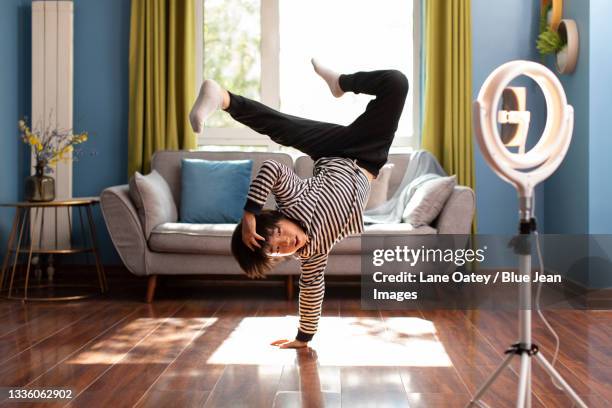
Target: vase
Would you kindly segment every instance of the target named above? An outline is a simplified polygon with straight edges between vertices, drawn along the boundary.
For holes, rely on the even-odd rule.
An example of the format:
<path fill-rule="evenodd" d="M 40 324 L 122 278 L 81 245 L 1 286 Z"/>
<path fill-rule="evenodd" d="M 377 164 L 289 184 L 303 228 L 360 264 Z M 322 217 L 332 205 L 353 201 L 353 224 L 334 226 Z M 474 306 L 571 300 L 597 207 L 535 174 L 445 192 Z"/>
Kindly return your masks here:
<path fill-rule="evenodd" d="M 42 202 L 51 201 L 55 199 L 55 185 L 54 178 L 50 176 L 45 176 L 42 171 L 37 170 L 36 174 L 26 178 L 25 183 L 25 201 Z"/>
<path fill-rule="evenodd" d="M 560 37 L 565 44 L 561 50 L 556 54 L 556 63 L 557 69 L 560 74 L 570 74 L 574 72 L 579 54 L 579 36 L 577 26 L 575 20 L 566 19 L 562 19 L 559 25 L 558 32 Z"/>
<path fill-rule="evenodd" d="M 557 54 L 556 52 L 556 62 L 557 68 L 560 72 L 564 71 L 565 67 L 567 66 L 568 56 L 568 49 L 567 45 L 566 45 L 561 48 Z"/>

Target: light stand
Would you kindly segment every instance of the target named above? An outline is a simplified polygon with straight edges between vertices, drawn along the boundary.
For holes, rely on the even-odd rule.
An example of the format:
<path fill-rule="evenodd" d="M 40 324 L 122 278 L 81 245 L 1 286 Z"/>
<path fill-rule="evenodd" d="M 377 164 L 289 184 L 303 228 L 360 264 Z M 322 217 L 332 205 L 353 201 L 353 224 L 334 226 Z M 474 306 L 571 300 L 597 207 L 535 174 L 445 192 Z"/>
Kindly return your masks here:
<path fill-rule="evenodd" d="M 535 185 L 547 178 L 557 169 L 567 152 L 571 138 L 573 126 L 573 108 L 567 104 L 566 97 L 560 82 L 553 73 L 544 66 L 530 61 L 512 61 L 499 67 L 491 73 L 481 88 L 478 98 L 474 103 L 474 118 L 476 134 L 482 154 L 487 162 L 500 177 L 514 186 L 517 190 L 519 198 L 519 235 L 513 239 L 514 252 L 519 256 L 519 274 L 530 278 L 528 282 L 521 281 L 519 288 L 519 341 L 506 351 L 507 356 L 478 390 L 467 406 L 482 406 L 481 398 L 515 356 L 520 357 L 520 367 L 516 408 L 531 407 L 532 398 L 531 385 L 531 357 L 535 358 L 549 375 L 555 380 L 577 406 L 586 408 L 586 405 L 552 365 L 539 351 L 538 347 L 532 343 L 531 260 L 531 240 L 532 232 L 536 231 L 536 224 L 532 212 L 532 198 Z M 519 153 L 512 153 L 503 144 L 496 125 L 500 118 L 506 118 L 500 123 L 524 123 L 529 121 L 528 112 L 514 111 L 497 113 L 497 107 L 503 92 L 511 81 L 519 75 L 525 75 L 531 78 L 541 87 L 546 100 L 548 116 L 543 134 L 537 144 L 526 153 L 519 146 Z M 526 126 L 515 126 L 516 130 L 522 128 L 526 133 Z"/>

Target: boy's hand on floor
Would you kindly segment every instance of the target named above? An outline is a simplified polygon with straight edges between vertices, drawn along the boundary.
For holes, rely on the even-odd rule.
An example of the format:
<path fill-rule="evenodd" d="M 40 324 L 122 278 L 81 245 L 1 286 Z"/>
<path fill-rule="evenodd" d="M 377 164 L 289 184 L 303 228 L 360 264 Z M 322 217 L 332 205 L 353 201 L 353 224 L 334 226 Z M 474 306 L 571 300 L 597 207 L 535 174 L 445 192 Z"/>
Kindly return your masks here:
<path fill-rule="evenodd" d="M 275 341 L 271 343 L 271 345 L 276 346 L 280 348 L 302 348 L 307 347 L 308 343 L 297 340 L 292 340 L 292 341 L 285 339 L 281 339 Z"/>

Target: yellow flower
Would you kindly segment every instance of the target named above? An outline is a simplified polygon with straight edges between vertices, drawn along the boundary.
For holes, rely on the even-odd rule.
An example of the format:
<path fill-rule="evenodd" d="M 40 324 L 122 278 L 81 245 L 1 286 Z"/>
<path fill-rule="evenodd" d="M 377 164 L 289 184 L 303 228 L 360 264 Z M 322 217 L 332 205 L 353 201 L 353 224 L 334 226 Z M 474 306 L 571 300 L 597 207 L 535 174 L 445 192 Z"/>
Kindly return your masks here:
<path fill-rule="evenodd" d="M 29 137 L 29 143 L 32 145 L 37 145 L 41 143 L 37 135 L 31 134 Z"/>
<path fill-rule="evenodd" d="M 42 151 L 43 147 L 43 145 L 39 142 L 36 146 L 38 151 Z"/>
<path fill-rule="evenodd" d="M 77 135 L 76 139 L 76 143 L 82 143 L 86 141 L 87 141 L 88 137 L 87 132 L 80 133 L 82 134 Z"/>

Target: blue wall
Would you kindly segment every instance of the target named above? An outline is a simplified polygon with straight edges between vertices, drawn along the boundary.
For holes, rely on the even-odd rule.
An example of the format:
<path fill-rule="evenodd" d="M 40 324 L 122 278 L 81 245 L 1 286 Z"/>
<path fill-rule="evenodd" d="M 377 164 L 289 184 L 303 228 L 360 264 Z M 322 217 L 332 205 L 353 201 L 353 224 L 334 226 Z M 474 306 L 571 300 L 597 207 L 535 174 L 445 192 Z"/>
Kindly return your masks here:
<path fill-rule="evenodd" d="M 589 232 L 593 234 L 612 233 L 612 184 L 610 178 L 610 159 L 612 155 L 612 136 L 610 119 L 612 118 L 612 82 L 610 78 L 612 71 L 612 54 L 611 50 L 612 28 L 610 21 L 612 14 L 612 2 L 608 0 L 590 0 L 590 33 L 588 54 L 589 62 L 589 133 L 590 137 L 589 164 Z"/>
<path fill-rule="evenodd" d="M 589 0 L 566 0 L 564 4 L 563 17 L 576 20 L 580 37 L 580 44 L 578 61 L 575 72 L 570 75 L 563 75 L 559 76 L 565 90 L 569 104 L 574 107 L 574 130 L 570 147 L 568 153 L 561 166 L 553 176 L 545 182 L 545 204 L 546 216 L 545 220 L 547 233 L 564 233 L 585 234 L 589 232 L 588 220 L 589 216 L 588 199 L 589 185 L 589 66 Z M 554 62 L 549 58 L 548 65 L 553 70 Z"/>
<path fill-rule="evenodd" d="M 564 5 L 564 17 L 574 19 L 578 26 L 580 41 L 578 63 L 574 74 L 560 76 L 570 104 L 574 107 L 575 119 L 573 138 L 569 152 L 560 169 L 545 183 L 546 233 L 573 234 L 588 234 L 588 239 L 583 235 L 576 235 L 571 238 L 575 243 L 571 252 L 577 257 L 582 253 L 585 259 L 575 264 L 571 278 L 592 288 L 612 287 L 611 263 L 612 255 L 612 236 L 599 234 L 612 234 L 612 215 L 610 203 L 612 199 L 612 185 L 609 174 L 612 145 L 608 123 L 612 113 L 610 98 L 612 87 L 608 77 L 612 71 L 612 55 L 609 50 L 609 41 L 612 36 L 612 26 L 608 23 L 612 13 L 612 2 L 605 0 L 565 0 Z M 554 62 L 548 61 L 552 68 Z"/>
<path fill-rule="evenodd" d="M 86 130 L 90 132 L 90 139 L 83 145 L 90 150 L 89 155 L 84 155 L 74 166 L 73 196 L 99 195 L 103 189 L 109 186 L 127 183 L 128 80 L 128 72 L 130 12 L 130 0 L 79 0 L 75 3 L 74 36 L 74 125 L 76 130 Z M 110 264 L 120 264 L 121 262 L 113 247 L 101 214 L 99 207 L 95 213 L 97 231 L 100 239 L 103 262 Z"/>
<path fill-rule="evenodd" d="M 25 1 L 17 0 L 2 0 L 0 4 L 0 54 L 2 61 L 0 69 L 0 173 L 2 177 L 0 181 L 0 202 L 7 202 L 16 201 L 23 195 L 23 178 L 28 170 L 28 152 L 25 146 L 18 137 L 17 122 L 20 118 L 29 114 L 30 104 L 30 10 Z M 11 208 L 0 207 L 0 256 L 3 260 L 15 210 Z"/>
<path fill-rule="evenodd" d="M 0 201 L 11 201 L 16 199 L 18 195 L 17 187 L 18 181 L 16 177 L 18 144 L 16 125 L 19 115 L 19 105 L 16 101 L 19 90 L 19 58 L 17 37 L 19 20 L 18 11 L 19 0 L 0 2 L 0 53 L 3 62 L 0 71 L 0 172 L 3 176 L 0 182 Z M 5 249 L 7 236 L 10 231 L 10 221 L 14 211 L 0 207 L 0 225 L 1 249 Z"/>

